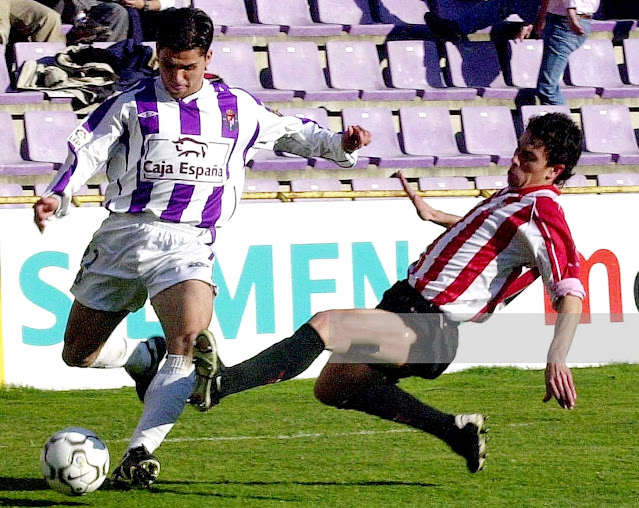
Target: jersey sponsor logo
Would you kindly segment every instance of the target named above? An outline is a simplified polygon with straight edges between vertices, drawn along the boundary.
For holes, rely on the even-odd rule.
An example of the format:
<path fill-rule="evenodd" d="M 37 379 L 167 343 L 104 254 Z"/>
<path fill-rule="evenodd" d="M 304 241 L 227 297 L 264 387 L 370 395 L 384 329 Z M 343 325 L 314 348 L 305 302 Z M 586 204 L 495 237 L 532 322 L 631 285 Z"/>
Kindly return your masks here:
<path fill-rule="evenodd" d="M 198 136 L 180 137 L 176 139 L 163 139 L 149 135 L 145 144 L 145 155 L 142 161 L 141 180 L 146 181 L 160 181 L 158 180 L 210 183 L 220 185 L 224 183 L 226 167 L 232 147 L 232 140 L 221 139 L 214 141 L 207 141 Z"/>
<path fill-rule="evenodd" d="M 67 140 L 73 147 L 77 149 L 84 145 L 88 142 L 92 135 L 86 128 L 80 125 L 70 134 Z"/>
<path fill-rule="evenodd" d="M 143 118 L 148 118 L 156 116 L 158 116 L 158 112 L 154 111 L 145 111 L 143 112 L 138 114 L 138 117 Z"/>

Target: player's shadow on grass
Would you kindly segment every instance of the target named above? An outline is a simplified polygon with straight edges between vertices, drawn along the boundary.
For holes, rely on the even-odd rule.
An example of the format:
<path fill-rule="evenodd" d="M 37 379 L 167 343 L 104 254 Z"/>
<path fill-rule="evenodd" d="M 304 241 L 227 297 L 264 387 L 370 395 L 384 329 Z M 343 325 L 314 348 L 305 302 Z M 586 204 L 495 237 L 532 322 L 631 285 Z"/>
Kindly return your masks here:
<path fill-rule="evenodd" d="M 17 492 L 31 492 L 48 490 L 49 488 L 44 479 L 28 478 L 20 478 L 0 477 L 0 493 L 4 491 Z M 66 506 L 84 506 L 84 503 L 80 503 L 73 501 L 68 501 L 64 502 L 27 499 L 8 498 L 0 495 L 0 506 L 29 507 Z"/>

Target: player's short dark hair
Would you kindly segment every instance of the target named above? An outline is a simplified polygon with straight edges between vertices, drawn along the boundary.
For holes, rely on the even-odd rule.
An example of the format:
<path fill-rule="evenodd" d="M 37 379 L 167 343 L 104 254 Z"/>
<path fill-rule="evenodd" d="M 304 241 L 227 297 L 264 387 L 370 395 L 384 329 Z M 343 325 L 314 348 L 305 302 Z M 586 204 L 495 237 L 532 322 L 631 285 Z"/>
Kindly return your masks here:
<path fill-rule="evenodd" d="M 172 8 L 164 10 L 160 18 L 160 27 L 156 44 L 158 49 L 163 48 L 169 49 L 173 51 L 184 51 L 198 49 L 203 56 L 207 53 L 213 40 L 214 25 L 210 17 L 202 9 L 186 7 L 188 8 Z"/>
<path fill-rule="evenodd" d="M 542 115 L 534 116 L 530 119 L 527 128 L 534 144 L 538 143 L 543 145 L 548 159 L 548 165 L 565 164 L 565 169 L 555 180 L 556 184 L 561 185 L 573 175 L 572 170 L 576 165 L 581 155 L 583 142 L 583 134 L 579 126 L 566 114 L 554 112 Z"/>

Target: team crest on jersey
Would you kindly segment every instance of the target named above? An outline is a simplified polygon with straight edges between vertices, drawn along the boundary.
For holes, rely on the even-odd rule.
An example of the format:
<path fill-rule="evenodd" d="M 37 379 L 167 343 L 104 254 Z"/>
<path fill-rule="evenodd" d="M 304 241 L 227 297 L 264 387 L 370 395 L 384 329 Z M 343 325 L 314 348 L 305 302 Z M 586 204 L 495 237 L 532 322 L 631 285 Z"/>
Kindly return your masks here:
<path fill-rule="evenodd" d="M 80 125 L 70 134 L 67 140 L 73 147 L 77 149 L 86 144 L 91 137 L 91 133 L 84 127 Z"/>
<path fill-rule="evenodd" d="M 237 130 L 239 127 L 239 125 L 236 112 L 231 109 L 227 109 L 224 114 L 224 116 L 222 120 L 223 126 L 226 130 L 233 131 Z"/>

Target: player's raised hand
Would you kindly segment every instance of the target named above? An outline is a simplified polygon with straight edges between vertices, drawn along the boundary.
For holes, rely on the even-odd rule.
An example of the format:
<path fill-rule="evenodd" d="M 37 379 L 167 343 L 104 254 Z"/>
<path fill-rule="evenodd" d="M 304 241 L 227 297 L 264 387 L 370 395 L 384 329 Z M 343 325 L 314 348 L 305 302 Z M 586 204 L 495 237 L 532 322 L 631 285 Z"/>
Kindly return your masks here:
<path fill-rule="evenodd" d="M 564 363 L 548 363 L 545 370 L 546 392 L 543 402 L 547 402 L 554 397 L 562 408 L 567 409 L 573 409 L 576 403 L 577 395 L 571 371 Z"/>
<path fill-rule="evenodd" d="M 34 221 L 36 225 L 41 233 L 44 231 L 47 220 L 52 216 L 53 216 L 60 204 L 60 199 L 53 196 L 41 197 L 34 205 Z"/>
<path fill-rule="evenodd" d="M 346 153 L 350 153 L 364 146 L 370 144 L 372 137 L 370 132 L 359 125 L 349 126 L 343 133 L 342 138 L 342 147 Z"/>

